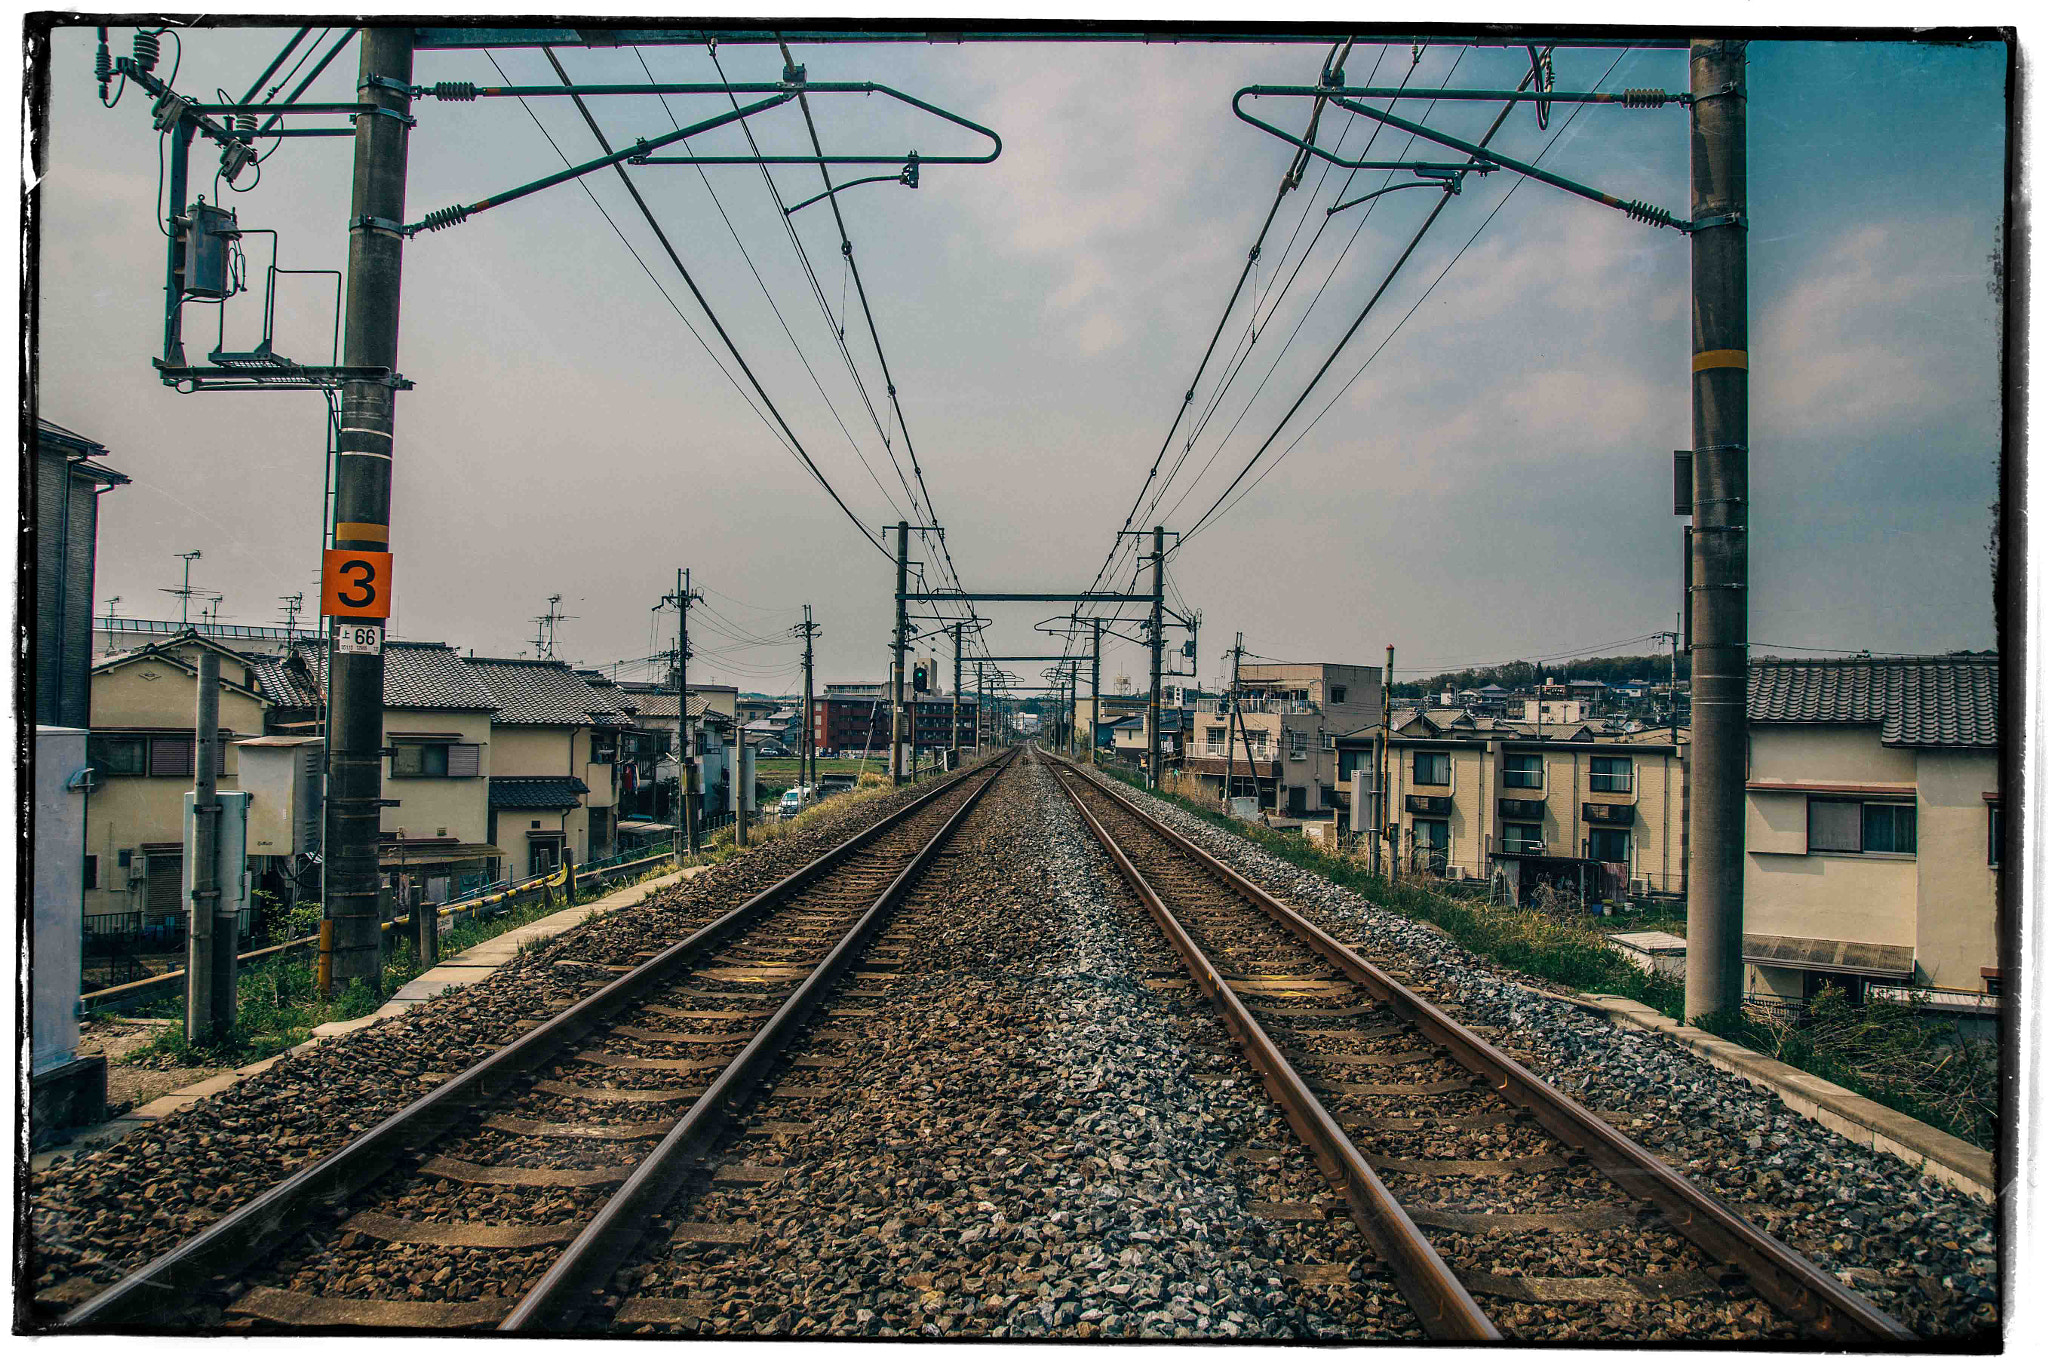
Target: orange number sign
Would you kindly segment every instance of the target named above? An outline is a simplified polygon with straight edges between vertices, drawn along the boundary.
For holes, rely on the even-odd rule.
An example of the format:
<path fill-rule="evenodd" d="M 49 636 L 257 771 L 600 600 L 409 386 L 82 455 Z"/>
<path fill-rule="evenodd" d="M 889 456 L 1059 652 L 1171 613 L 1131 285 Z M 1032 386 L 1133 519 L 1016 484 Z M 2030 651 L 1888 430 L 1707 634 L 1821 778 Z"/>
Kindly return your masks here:
<path fill-rule="evenodd" d="M 322 587 L 322 612 L 328 616 L 344 619 L 385 620 L 389 615 L 392 555 L 388 552 L 329 549 L 324 551 Z"/>

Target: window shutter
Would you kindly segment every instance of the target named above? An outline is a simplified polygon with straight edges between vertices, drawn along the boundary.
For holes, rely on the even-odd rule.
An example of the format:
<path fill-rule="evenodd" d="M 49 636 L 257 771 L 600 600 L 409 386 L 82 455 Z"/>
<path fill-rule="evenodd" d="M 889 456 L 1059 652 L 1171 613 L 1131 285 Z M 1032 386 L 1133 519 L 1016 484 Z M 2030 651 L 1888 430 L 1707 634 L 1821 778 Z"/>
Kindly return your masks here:
<path fill-rule="evenodd" d="M 1861 852 L 1863 831 L 1862 802 L 1811 800 L 1808 807 L 1808 849 L 1815 851 Z"/>
<path fill-rule="evenodd" d="M 154 777 L 188 777 L 193 775 L 193 741 L 188 737 L 161 737 L 151 741 L 149 773 Z"/>
<path fill-rule="evenodd" d="M 480 775 L 480 745 L 470 744 L 450 744 L 447 749 L 447 776 L 451 778 L 473 778 Z"/>

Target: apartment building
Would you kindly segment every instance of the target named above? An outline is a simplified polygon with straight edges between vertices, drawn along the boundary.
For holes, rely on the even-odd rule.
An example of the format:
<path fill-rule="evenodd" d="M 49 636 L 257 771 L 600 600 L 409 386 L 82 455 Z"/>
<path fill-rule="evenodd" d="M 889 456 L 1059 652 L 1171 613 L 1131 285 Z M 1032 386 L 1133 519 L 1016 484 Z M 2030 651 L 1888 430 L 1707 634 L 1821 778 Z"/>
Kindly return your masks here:
<path fill-rule="evenodd" d="M 1744 929 L 1746 988 L 1753 996 L 1801 1001 L 1832 982 L 1853 996 L 1924 988 L 1937 1007 L 1990 1014 L 2001 986 L 1998 912 L 2003 845 L 1998 658 L 1986 655 L 1753 663 L 1750 676 Z"/>
<path fill-rule="evenodd" d="M 1396 712 L 1389 744 L 1389 820 L 1397 827 L 1403 865 L 1466 881 L 1500 880 L 1517 900 L 1543 882 L 1564 884 L 1597 899 L 1639 895 L 1682 897 L 1685 889 L 1685 732 L 1665 729 L 1609 736 L 1586 724 L 1541 725 L 1473 715 L 1460 709 Z M 1339 770 L 1353 787 L 1352 823 L 1361 829 L 1371 825 L 1374 727 L 1338 738 Z"/>
<path fill-rule="evenodd" d="M 1337 745 L 1338 737 L 1380 722 L 1382 676 L 1379 667 L 1314 663 L 1245 663 L 1240 667 L 1235 706 L 1237 725 L 1233 727 L 1229 697 L 1203 697 L 1195 701 L 1188 748 L 1180 766 L 1219 799 L 1227 780 L 1235 783 L 1231 796 L 1257 796 L 1261 807 L 1285 819 L 1327 819 L 1345 804 Z"/>
<path fill-rule="evenodd" d="M 885 684 L 833 684 L 812 703 L 812 733 L 820 752 L 885 753 L 890 743 L 892 708 Z M 953 741 L 954 697 L 920 692 L 909 700 L 914 747 L 924 751 L 973 746 L 978 704 L 967 696 L 958 699 L 959 736 Z"/>

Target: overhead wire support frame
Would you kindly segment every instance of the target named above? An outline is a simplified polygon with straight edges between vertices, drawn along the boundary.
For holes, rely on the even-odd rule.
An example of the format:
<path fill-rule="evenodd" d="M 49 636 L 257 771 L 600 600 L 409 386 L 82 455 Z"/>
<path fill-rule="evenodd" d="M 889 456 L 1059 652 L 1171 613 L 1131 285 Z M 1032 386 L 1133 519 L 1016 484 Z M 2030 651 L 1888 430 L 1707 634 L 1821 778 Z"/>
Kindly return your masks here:
<path fill-rule="evenodd" d="M 472 215 L 613 165 L 905 165 L 905 183 L 911 183 L 917 164 L 987 164 L 999 157 L 1003 144 L 995 131 L 890 87 L 870 82 L 795 83 L 570 85 L 484 87 L 447 82 L 413 89 L 414 94 L 461 101 L 486 96 L 518 97 L 634 95 L 707 93 L 730 94 L 766 94 L 768 98 L 718 114 L 701 122 L 673 130 L 481 200 L 436 211 L 402 229 L 408 236 L 456 225 Z M 994 144 L 985 156 L 929 156 L 916 154 L 813 156 L 653 156 L 656 149 L 768 111 L 809 93 L 883 94 L 985 136 Z"/>
<path fill-rule="evenodd" d="M 1419 98 L 1412 92 L 1376 87 L 1282 86 L 1249 86 L 1239 90 L 1231 103 L 1237 118 L 1339 167 L 1358 169 L 1362 163 L 1350 161 L 1246 112 L 1241 103 L 1247 97 L 1311 97 L 1466 154 L 1473 159 L 1469 171 L 1489 167 L 1511 170 L 1621 212 L 1635 220 L 1688 233 L 1708 224 L 1696 224 L 1642 201 L 1626 200 L 1517 159 L 1359 102 L 1360 98 Z M 1633 108 L 1654 108 L 1673 103 L 1690 105 L 1691 95 L 1674 95 L 1661 90 L 1630 90 L 1612 94 L 1587 92 L 1470 90 L 1430 92 L 1436 98 L 1486 100 L 1496 102 L 1600 103 Z"/>

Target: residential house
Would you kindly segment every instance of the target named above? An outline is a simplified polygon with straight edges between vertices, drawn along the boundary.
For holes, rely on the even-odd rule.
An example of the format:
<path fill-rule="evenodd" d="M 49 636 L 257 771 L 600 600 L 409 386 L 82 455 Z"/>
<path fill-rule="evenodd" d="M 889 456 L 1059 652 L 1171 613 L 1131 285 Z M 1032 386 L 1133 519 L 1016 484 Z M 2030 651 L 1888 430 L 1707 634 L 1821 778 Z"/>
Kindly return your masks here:
<path fill-rule="evenodd" d="M 129 483 L 128 477 L 100 463 L 108 451 L 99 443 L 39 418 L 36 427 L 34 598 L 32 650 L 35 724 L 85 728 L 90 724 L 98 496 L 110 488 Z"/>
<path fill-rule="evenodd" d="M 506 849 L 516 873 L 537 874 L 560 866 L 565 858 L 581 864 L 611 856 L 615 852 L 620 780 L 618 768 L 621 733 L 633 728 L 638 705 L 626 691 L 607 684 L 600 686 L 559 660 L 471 657 L 461 663 L 495 702 L 491 723 L 492 764 L 489 783 L 490 842 Z"/>
<path fill-rule="evenodd" d="M 1536 725 L 1450 711 L 1396 713 L 1389 743 L 1389 819 L 1398 828 L 1402 864 L 1469 881 L 1501 880 L 1516 899 L 1542 882 L 1564 882 L 1596 899 L 1685 894 L 1685 732 L 1646 730 L 1630 736 L 1606 736 L 1588 724 Z M 1373 749 L 1377 725 L 1338 738 L 1339 771 L 1352 782 L 1356 828 L 1371 826 Z"/>
<path fill-rule="evenodd" d="M 184 941 L 186 908 L 183 889 L 184 794 L 194 787 L 198 657 L 208 651 L 219 657 L 217 782 L 224 790 L 238 788 L 239 758 L 234 741 L 263 735 L 269 707 L 259 684 L 257 661 L 190 633 L 163 644 L 145 646 L 100 663 L 91 670 L 91 704 L 88 761 L 96 776 L 85 809 L 84 909 L 89 957 L 94 938 L 118 939 L 176 953 Z"/>
<path fill-rule="evenodd" d="M 279 654 L 300 642 L 322 643 L 320 631 L 304 627 L 252 626 L 208 621 L 182 622 L 175 620 L 100 615 L 93 618 L 92 625 L 94 659 L 106 658 L 147 644 L 165 642 L 187 633 L 195 633 L 247 655 Z"/>
<path fill-rule="evenodd" d="M 1261 807 L 1285 819 L 1332 818 L 1343 803 L 1336 747 L 1336 738 L 1380 721 L 1382 673 L 1378 667 L 1312 663 L 1244 663 L 1239 670 L 1236 701 L 1237 724 L 1233 726 L 1229 698 L 1208 697 L 1195 703 L 1193 742 L 1180 767 L 1220 798 L 1227 779 L 1237 782 L 1232 795 L 1257 795 Z"/>
<path fill-rule="evenodd" d="M 1744 929 L 1747 992 L 1770 999 L 1800 1002 L 1830 982 L 1853 995 L 1924 987 L 1937 1007 L 1990 1014 L 2001 986 L 1998 911 L 2003 844 L 1998 657 L 1979 654 L 1912 658 L 1753 662 L 1750 674 Z"/>
<path fill-rule="evenodd" d="M 490 780 L 495 768 L 493 719 L 499 703 L 454 649 L 442 642 L 385 641 L 382 799 L 393 803 L 380 811 L 379 864 L 385 876 L 420 887 L 429 902 L 439 902 L 505 876 L 525 873 L 520 854 L 501 848 L 491 834 Z M 327 648 L 319 641 L 304 641 L 282 655 L 255 658 L 257 682 L 272 705 L 268 730 L 278 736 L 319 736 L 326 697 Z"/>

